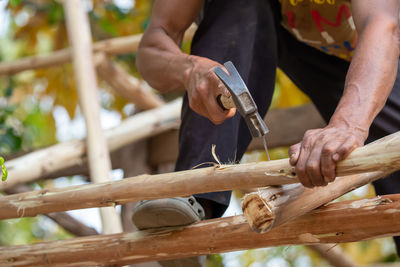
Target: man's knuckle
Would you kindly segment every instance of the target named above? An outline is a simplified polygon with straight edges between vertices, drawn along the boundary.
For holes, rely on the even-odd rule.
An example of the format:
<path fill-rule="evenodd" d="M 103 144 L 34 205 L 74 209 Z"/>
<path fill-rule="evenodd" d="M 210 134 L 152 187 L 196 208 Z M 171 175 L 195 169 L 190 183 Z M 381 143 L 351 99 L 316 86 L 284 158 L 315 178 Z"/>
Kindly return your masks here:
<path fill-rule="evenodd" d="M 306 176 L 306 171 L 304 166 L 296 166 L 296 172 L 297 176 L 302 178 Z"/>
<path fill-rule="evenodd" d="M 307 164 L 307 168 L 306 166 L 307 171 L 309 170 L 311 171 L 318 170 L 320 166 L 319 167 L 319 162 L 312 160 L 314 161 L 309 161 Z"/>
<path fill-rule="evenodd" d="M 326 145 L 322 150 L 322 152 L 321 152 L 323 156 L 328 156 L 332 155 L 335 151 L 336 150 L 334 146 L 332 145 Z"/>
<path fill-rule="evenodd" d="M 305 139 L 309 137 L 313 134 L 312 130 L 307 130 L 304 134 L 304 139 Z"/>

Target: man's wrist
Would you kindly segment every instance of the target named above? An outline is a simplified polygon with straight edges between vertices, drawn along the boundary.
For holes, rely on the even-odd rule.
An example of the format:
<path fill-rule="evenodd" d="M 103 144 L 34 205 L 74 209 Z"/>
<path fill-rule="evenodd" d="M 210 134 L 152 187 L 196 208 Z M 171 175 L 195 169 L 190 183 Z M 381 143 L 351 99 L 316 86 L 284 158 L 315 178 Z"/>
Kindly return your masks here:
<path fill-rule="evenodd" d="M 346 131 L 350 131 L 354 133 L 356 135 L 364 138 L 364 142 L 368 135 L 370 124 L 363 122 L 360 119 L 359 121 L 353 120 L 350 119 L 342 116 L 336 116 L 334 115 L 329 122 L 327 126 L 327 127 L 334 128 L 342 129 Z"/>
<path fill-rule="evenodd" d="M 195 65 L 196 57 L 196 56 L 185 54 L 184 55 L 184 64 L 182 65 L 184 69 L 183 70 L 181 73 L 182 73 L 182 84 L 185 90 L 187 90 L 189 87 L 190 79 Z"/>

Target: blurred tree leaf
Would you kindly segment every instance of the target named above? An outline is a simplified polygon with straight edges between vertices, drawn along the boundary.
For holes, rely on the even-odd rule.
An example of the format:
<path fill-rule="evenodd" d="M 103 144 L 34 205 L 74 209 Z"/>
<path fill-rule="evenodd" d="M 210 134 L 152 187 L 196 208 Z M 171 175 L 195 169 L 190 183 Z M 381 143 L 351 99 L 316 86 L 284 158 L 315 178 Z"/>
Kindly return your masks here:
<path fill-rule="evenodd" d="M 14 7 L 18 6 L 21 2 L 23 0 L 9 0 L 9 4 L 13 7 Z"/>

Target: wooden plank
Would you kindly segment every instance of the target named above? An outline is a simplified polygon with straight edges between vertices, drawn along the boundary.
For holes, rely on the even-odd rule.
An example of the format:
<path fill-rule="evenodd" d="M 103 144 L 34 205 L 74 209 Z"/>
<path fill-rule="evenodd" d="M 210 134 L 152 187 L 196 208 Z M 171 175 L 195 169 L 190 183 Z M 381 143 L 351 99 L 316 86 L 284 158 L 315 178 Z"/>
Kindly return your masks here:
<path fill-rule="evenodd" d="M 58 265 L 79 263 L 83 266 L 90 266 L 108 264 L 123 265 L 155 260 L 162 260 L 250 249 L 263 247 L 308 244 L 337 243 L 357 241 L 387 236 L 400 235 L 400 224 L 395 222 L 400 221 L 400 195 L 390 195 L 377 198 L 335 203 L 327 205 L 295 220 L 291 221 L 264 234 L 258 234 L 252 231 L 243 216 L 237 216 L 200 222 L 185 227 L 96 236 L 10 247 L 2 247 L 0 255 L 0 265 L 15 266 L 29 266 Z"/>

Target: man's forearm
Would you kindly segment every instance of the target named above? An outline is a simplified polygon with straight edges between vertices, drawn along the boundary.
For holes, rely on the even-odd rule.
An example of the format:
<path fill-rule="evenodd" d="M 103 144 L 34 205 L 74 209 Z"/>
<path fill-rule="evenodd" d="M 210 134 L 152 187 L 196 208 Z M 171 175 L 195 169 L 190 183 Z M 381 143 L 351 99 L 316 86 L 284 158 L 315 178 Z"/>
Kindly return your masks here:
<path fill-rule="evenodd" d="M 373 120 L 383 107 L 391 91 L 396 77 L 399 54 L 398 28 L 397 24 L 391 21 L 379 20 L 377 17 L 375 21 L 369 21 L 368 24 L 359 35 L 359 39 L 357 47 L 347 75 L 344 92 L 340 102 L 329 124 L 334 126 L 350 128 L 368 133 L 368 130 Z"/>
<path fill-rule="evenodd" d="M 153 29 L 145 34 L 139 48 L 136 63 L 140 72 L 146 81 L 154 88 L 162 92 L 185 90 L 184 83 L 186 74 L 190 68 L 191 64 L 190 56 L 182 52 L 178 46 L 167 34 L 161 27 Z M 183 34 L 177 38 L 182 38 Z"/>

